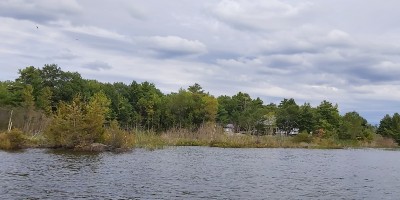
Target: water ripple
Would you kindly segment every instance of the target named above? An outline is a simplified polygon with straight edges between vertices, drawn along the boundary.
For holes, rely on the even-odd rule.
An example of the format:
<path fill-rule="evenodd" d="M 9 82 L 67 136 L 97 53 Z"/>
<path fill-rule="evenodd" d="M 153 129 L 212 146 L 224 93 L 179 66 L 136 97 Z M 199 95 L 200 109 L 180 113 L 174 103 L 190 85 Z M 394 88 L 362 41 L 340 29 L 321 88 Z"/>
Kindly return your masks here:
<path fill-rule="evenodd" d="M 12 153 L 0 151 L 0 199 L 397 199 L 400 194 L 398 190 L 400 186 L 400 172 L 398 168 L 400 161 L 396 158 L 400 155 L 400 151 L 368 150 L 320 150 L 298 149 L 230 149 L 199 147 L 173 147 L 160 150 L 150 151 L 139 149 L 123 154 L 104 153 L 96 154 L 87 154 L 39 149 L 31 149 L 21 152 Z"/>

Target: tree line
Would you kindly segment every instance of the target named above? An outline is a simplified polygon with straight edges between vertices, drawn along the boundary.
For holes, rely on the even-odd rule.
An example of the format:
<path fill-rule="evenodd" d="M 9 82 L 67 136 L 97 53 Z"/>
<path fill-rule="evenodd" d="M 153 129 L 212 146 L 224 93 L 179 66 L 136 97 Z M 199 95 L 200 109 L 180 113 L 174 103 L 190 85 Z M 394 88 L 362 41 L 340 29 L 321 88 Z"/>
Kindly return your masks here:
<path fill-rule="evenodd" d="M 307 103 L 299 106 L 293 98 L 283 100 L 277 105 L 273 103 L 266 104 L 259 98 L 251 98 L 249 94 L 240 92 L 232 96 L 225 95 L 216 97 L 204 91 L 200 85 L 196 83 L 188 88 L 167 94 L 162 93 L 153 83 L 147 82 L 138 83 L 133 80 L 129 85 L 121 82 L 107 83 L 82 78 L 79 73 L 64 71 L 55 64 L 50 64 L 40 68 L 30 66 L 18 71 L 19 76 L 16 80 L 0 81 L 0 108 L 24 108 L 26 113 L 38 111 L 53 119 L 54 126 L 62 126 L 63 114 L 73 118 L 73 110 L 71 106 L 78 103 L 90 105 L 91 101 L 102 101 L 107 109 L 100 108 L 78 108 L 94 115 L 102 113 L 105 123 L 103 121 L 89 122 L 94 117 L 88 117 L 86 123 L 101 123 L 105 126 L 109 125 L 112 120 L 117 121 L 121 128 L 127 130 L 138 129 L 147 131 L 158 132 L 180 128 L 195 130 L 205 123 L 215 123 L 220 125 L 233 124 L 237 132 L 242 132 L 260 135 L 273 134 L 278 130 L 287 133 L 297 127 L 300 132 L 313 134 L 323 137 L 332 137 L 345 140 L 371 140 L 374 134 L 390 137 L 400 143 L 400 116 L 397 112 L 393 116 L 385 115 L 378 127 L 373 126 L 355 111 L 340 115 L 338 105 L 324 99 L 316 108 Z M 80 117 L 77 112 L 75 117 Z"/>

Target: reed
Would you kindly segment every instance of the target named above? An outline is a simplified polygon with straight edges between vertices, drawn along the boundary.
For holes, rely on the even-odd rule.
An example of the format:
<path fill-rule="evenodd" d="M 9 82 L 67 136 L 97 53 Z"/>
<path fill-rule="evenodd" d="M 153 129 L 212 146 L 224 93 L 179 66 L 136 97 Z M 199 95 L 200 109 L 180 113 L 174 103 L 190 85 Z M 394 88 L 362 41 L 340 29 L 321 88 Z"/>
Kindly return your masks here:
<path fill-rule="evenodd" d="M 195 131 L 191 131 L 187 129 L 173 129 L 160 133 L 141 131 L 130 132 L 120 129 L 117 124 L 113 124 L 105 130 L 103 140 L 104 144 L 114 148 L 122 149 L 141 148 L 145 148 L 150 150 L 162 148 L 166 146 L 204 146 L 226 148 L 306 148 L 327 149 L 350 148 L 397 148 L 398 144 L 392 139 L 383 137 L 379 135 L 375 135 L 371 140 L 339 140 L 335 138 L 326 138 L 315 136 L 311 136 L 307 134 L 301 134 L 293 137 L 265 135 L 261 136 L 246 134 L 235 133 L 230 134 L 226 133 L 221 129 L 211 124 L 206 124 Z M 49 147 L 47 139 L 44 134 L 38 134 L 33 136 L 29 136 L 18 129 L 15 129 L 10 132 L 6 132 L 0 133 L 0 149 L 10 150 L 14 149 L 30 147 Z"/>
<path fill-rule="evenodd" d="M 139 132 L 135 132 L 135 145 L 133 145 L 137 148 L 143 148 L 151 150 L 164 148 L 167 144 L 163 138 L 162 139 L 161 135 L 153 132 L 137 131 Z"/>
<path fill-rule="evenodd" d="M 383 137 L 381 135 L 375 134 L 372 141 L 363 142 L 359 145 L 363 147 L 374 148 L 397 148 L 398 146 L 398 144 L 391 138 L 387 138 Z"/>
<path fill-rule="evenodd" d="M 193 132 L 191 132 L 185 129 L 174 129 L 163 133 L 160 136 L 166 145 L 173 146 L 205 146 L 227 148 L 308 148 L 329 149 L 352 148 L 395 148 L 399 146 L 391 139 L 377 135 L 370 141 L 346 140 L 341 140 L 333 138 L 328 138 L 314 137 L 307 134 L 300 134 L 294 137 L 278 136 L 265 135 L 263 136 L 258 136 L 247 134 L 227 134 L 222 131 L 209 130 L 208 132 L 203 129 Z"/>
<path fill-rule="evenodd" d="M 161 134 L 162 139 L 164 140 L 167 145 L 174 146 L 205 146 L 227 148 L 277 148 L 282 147 L 286 148 L 295 147 L 300 147 L 300 146 L 287 137 L 277 136 L 257 136 L 246 134 L 238 134 L 240 133 L 230 134 L 224 133 L 223 130 L 211 125 L 204 125 L 196 131 L 192 132 L 186 129 L 172 129 Z"/>
<path fill-rule="evenodd" d="M 135 145 L 135 134 L 131 133 L 120 128 L 117 121 L 116 122 L 115 120 L 111 122 L 110 127 L 106 129 L 103 138 L 105 144 L 111 146 L 112 148 L 127 149 L 133 148 Z"/>

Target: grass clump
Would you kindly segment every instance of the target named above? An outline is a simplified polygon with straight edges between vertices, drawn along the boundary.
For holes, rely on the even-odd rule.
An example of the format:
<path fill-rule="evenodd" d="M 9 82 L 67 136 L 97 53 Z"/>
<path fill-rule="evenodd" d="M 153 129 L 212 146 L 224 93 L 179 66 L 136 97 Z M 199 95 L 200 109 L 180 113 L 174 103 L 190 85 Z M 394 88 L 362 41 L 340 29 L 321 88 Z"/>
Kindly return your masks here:
<path fill-rule="evenodd" d="M 113 120 L 115 121 L 112 121 L 109 128 L 105 130 L 104 136 L 104 142 L 105 144 L 110 146 L 113 148 L 129 149 L 135 146 L 135 139 L 134 134 L 132 134 L 128 132 L 121 129 L 120 128 L 117 121 Z"/>
<path fill-rule="evenodd" d="M 206 143 L 202 142 L 203 141 L 194 140 L 183 138 L 179 139 L 174 143 L 174 146 L 207 146 Z"/>
<path fill-rule="evenodd" d="M 14 129 L 9 132 L 6 132 L 0 133 L 0 149 L 9 150 L 14 150 L 23 148 L 25 144 L 26 138 L 22 131 L 21 131 L 18 129 Z"/>
<path fill-rule="evenodd" d="M 135 133 L 135 144 L 134 146 L 138 148 L 143 148 L 152 150 L 155 149 L 160 149 L 167 145 L 167 144 L 163 138 L 162 139 L 161 135 L 153 132 L 142 132 L 140 131 Z"/>
<path fill-rule="evenodd" d="M 384 137 L 378 134 L 374 134 L 371 141 L 362 142 L 361 141 L 360 146 L 364 147 L 375 148 L 397 148 L 398 146 L 394 139 L 390 138 Z"/>
<path fill-rule="evenodd" d="M 230 136 L 226 135 L 218 135 L 218 137 L 217 137 L 208 144 L 208 146 L 212 147 L 231 148 L 244 148 L 252 146 L 251 144 L 253 143 L 252 140 L 251 136 L 245 135 L 234 135 Z"/>

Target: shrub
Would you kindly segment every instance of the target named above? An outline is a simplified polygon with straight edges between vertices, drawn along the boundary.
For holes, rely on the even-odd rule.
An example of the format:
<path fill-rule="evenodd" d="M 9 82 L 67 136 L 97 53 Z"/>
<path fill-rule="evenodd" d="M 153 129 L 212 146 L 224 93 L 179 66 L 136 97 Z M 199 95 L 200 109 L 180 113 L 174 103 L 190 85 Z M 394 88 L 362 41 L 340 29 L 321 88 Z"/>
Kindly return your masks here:
<path fill-rule="evenodd" d="M 96 93 L 90 100 L 89 102 L 84 102 L 79 95 L 74 97 L 73 101 L 70 104 L 62 102 L 58 106 L 56 115 L 54 116 L 51 124 L 46 128 L 45 134 L 50 146 L 56 147 L 73 148 L 79 146 L 85 146 L 98 142 L 102 139 L 105 130 L 103 126 L 106 114 L 109 112 L 109 107 L 110 102 L 103 93 Z"/>
<path fill-rule="evenodd" d="M 293 137 L 293 142 L 300 143 L 302 142 L 309 143 L 312 141 L 312 137 L 306 132 L 301 132 L 301 133 Z"/>

